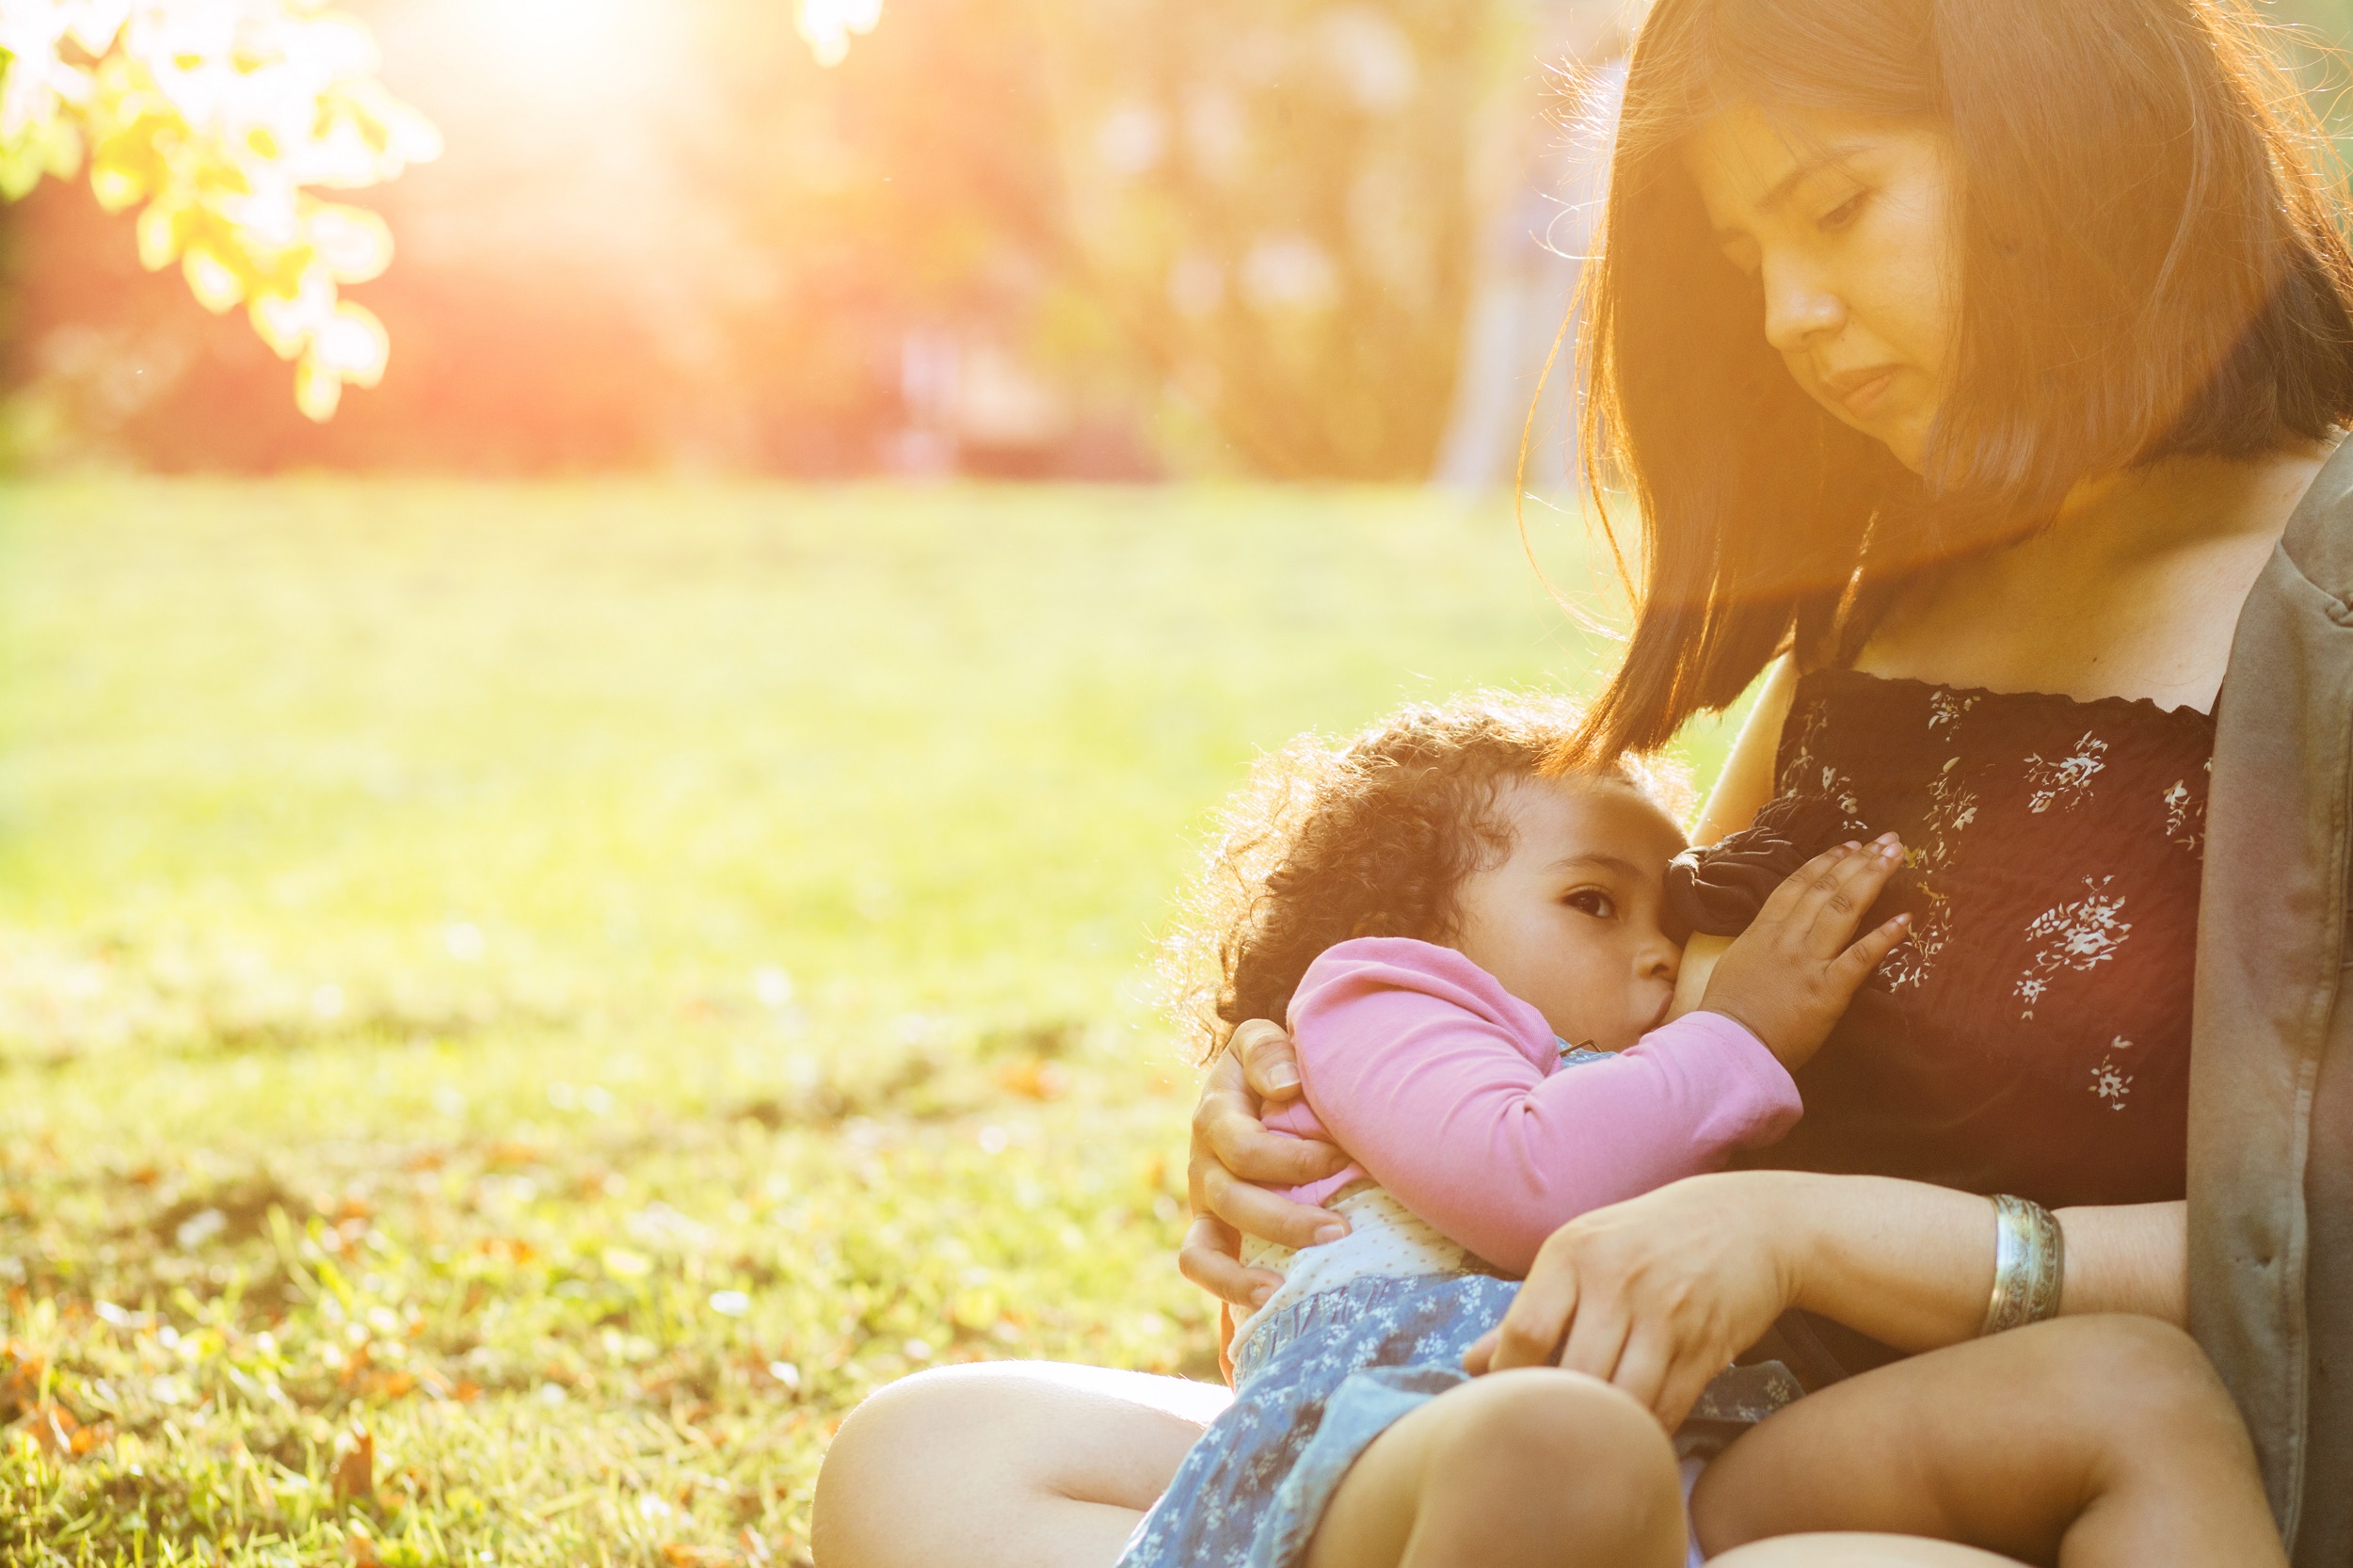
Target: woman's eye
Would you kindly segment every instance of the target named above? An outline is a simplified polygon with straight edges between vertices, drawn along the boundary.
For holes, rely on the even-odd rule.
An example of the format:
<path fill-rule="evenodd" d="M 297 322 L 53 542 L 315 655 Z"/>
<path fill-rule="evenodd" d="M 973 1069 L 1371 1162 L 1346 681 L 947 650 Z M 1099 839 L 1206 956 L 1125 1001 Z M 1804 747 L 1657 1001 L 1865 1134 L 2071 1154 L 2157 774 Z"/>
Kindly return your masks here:
<path fill-rule="evenodd" d="M 1847 228 L 1855 220 L 1866 200 L 1868 192 L 1858 192 L 1825 214 L 1818 221 L 1820 227 L 1828 231 L 1836 232 Z"/>
<path fill-rule="evenodd" d="M 1608 919 L 1615 915 L 1614 903 L 1608 893 L 1596 888 L 1581 888 L 1568 894 L 1562 901 L 1566 905 L 1594 918 Z"/>

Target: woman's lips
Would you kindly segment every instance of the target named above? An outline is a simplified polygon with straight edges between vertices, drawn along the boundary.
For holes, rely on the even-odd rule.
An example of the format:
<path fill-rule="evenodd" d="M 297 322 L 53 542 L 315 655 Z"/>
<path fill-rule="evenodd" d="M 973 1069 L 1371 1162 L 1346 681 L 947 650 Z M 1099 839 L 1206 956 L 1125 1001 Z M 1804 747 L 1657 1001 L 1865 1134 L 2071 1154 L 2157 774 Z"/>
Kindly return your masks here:
<path fill-rule="evenodd" d="M 1844 373 L 1825 381 L 1825 387 L 1852 418 L 1863 419 L 1882 400 L 1899 367 L 1892 364 Z"/>

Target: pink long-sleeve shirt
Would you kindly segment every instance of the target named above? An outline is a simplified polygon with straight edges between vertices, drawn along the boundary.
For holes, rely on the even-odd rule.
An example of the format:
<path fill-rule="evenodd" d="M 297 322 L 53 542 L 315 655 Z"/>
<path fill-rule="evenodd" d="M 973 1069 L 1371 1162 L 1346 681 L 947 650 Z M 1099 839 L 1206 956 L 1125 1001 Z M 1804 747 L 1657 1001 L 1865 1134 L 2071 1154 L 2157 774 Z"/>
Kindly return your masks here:
<path fill-rule="evenodd" d="M 1305 1096 L 1266 1119 L 1270 1129 L 1337 1142 L 1354 1159 L 1340 1174 L 1290 1191 L 1301 1202 L 1319 1203 L 1350 1182 L 1369 1177 L 1449 1238 L 1499 1267 L 1524 1273 L 1547 1235 L 1575 1216 L 1722 1164 L 1734 1150 L 1778 1139 L 1803 1109 L 1790 1074 L 1749 1031 L 1722 1015 L 1696 1011 L 1653 1031 L 1626 1051 L 1562 1072 L 1559 1044 L 1542 1014 L 1457 951 L 1408 938 L 1359 938 L 1328 950 L 1307 970 L 1289 1010 Z"/>

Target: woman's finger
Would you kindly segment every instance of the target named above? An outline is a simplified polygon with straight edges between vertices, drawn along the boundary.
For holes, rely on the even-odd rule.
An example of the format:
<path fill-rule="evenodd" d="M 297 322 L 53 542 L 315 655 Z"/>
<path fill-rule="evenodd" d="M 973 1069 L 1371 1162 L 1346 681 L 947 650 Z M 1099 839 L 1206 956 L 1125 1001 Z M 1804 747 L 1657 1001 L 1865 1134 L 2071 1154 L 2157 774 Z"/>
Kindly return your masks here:
<path fill-rule="evenodd" d="M 1473 1376 L 1482 1376 L 1493 1368 L 1493 1361 L 1499 1342 L 1501 1331 L 1498 1327 L 1488 1330 L 1473 1342 L 1463 1353 L 1462 1364 L 1465 1370 Z"/>
<path fill-rule="evenodd" d="M 1266 1188 L 1238 1179 L 1221 1166 L 1205 1167 L 1198 1183 L 1202 1208 L 1241 1234 L 1297 1249 L 1337 1240 L 1350 1233 L 1346 1218 L 1330 1210 L 1297 1202 Z"/>
<path fill-rule="evenodd" d="M 1493 1331 L 1494 1344 L 1486 1360 L 1486 1371 L 1552 1365 L 1577 1308 L 1578 1288 L 1575 1269 L 1564 1254 L 1542 1251 L 1497 1329 Z"/>
<path fill-rule="evenodd" d="M 1244 1083 L 1240 1062 L 1225 1054 L 1210 1064 L 1192 1113 L 1189 1157 L 1189 1201 L 1195 1213 L 1204 1208 L 1202 1180 L 1206 1169 L 1219 1162 L 1218 1128 L 1237 1119 L 1256 1123 L 1257 1108 Z"/>
<path fill-rule="evenodd" d="M 1255 1115 L 1236 1109 L 1222 1107 L 1196 1123 L 1194 1154 L 1204 1155 L 1240 1179 L 1281 1186 L 1301 1186 L 1336 1174 L 1349 1164 L 1349 1157 L 1337 1145 L 1326 1140 L 1297 1137 L 1271 1131 Z"/>
<path fill-rule="evenodd" d="M 1633 1324 L 1621 1298 L 1614 1296 L 1609 1299 L 1589 1299 L 1581 1303 L 1556 1363 L 1564 1368 L 1582 1372 L 1605 1382 L 1615 1382 Z"/>
<path fill-rule="evenodd" d="M 1630 1332 L 1618 1357 L 1611 1382 L 1633 1399 L 1656 1412 L 1659 1398 L 1673 1368 L 1673 1337 L 1659 1328 L 1637 1328 Z"/>
<path fill-rule="evenodd" d="M 1724 1369 L 1723 1364 L 1708 1355 L 1689 1350 L 1672 1359 L 1657 1393 L 1650 1404 L 1654 1413 L 1671 1432 L 1689 1416 L 1707 1384 L 1717 1373 Z"/>
<path fill-rule="evenodd" d="M 1209 1214 L 1197 1215 L 1188 1229 L 1178 1258 L 1180 1272 L 1194 1285 L 1237 1306 L 1255 1308 L 1282 1283 L 1280 1276 L 1264 1270 L 1246 1268 L 1239 1260 L 1239 1239 L 1234 1230 Z"/>
<path fill-rule="evenodd" d="M 1237 1026 L 1229 1041 L 1229 1054 L 1241 1063 L 1247 1086 L 1266 1101 L 1280 1101 L 1294 1098 L 1302 1092 L 1302 1081 L 1295 1048 L 1289 1034 L 1279 1025 L 1265 1019 L 1253 1019 Z"/>
<path fill-rule="evenodd" d="M 1234 1176 L 1246 1181 L 1287 1187 L 1301 1186 L 1336 1174 L 1349 1163 L 1349 1157 L 1335 1143 L 1270 1132 L 1254 1113 L 1225 1105 L 1195 1117 L 1195 1148 L 1206 1152 Z"/>

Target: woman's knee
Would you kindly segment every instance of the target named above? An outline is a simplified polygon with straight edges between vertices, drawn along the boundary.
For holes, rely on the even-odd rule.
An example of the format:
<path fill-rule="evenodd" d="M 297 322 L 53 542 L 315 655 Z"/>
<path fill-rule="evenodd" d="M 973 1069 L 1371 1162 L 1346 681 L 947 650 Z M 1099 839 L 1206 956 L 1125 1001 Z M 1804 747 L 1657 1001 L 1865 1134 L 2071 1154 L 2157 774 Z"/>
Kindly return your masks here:
<path fill-rule="evenodd" d="M 2033 1356 L 2019 1369 L 2051 1432 L 2075 1432 L 2092 1446 L 2092 1461 L 2112 1480 L 2146 1471 L 2173 1471 L 2184 1464 L 2253 1467 L 2254 1448 L 2229 1390 L 2195 1338 L 2157 1319 L 2118 1314 L 2057 1320 L 2015 1331 L 2023 1340 L 2032 1334 Z"/>
<path fill-rule="evenodd" d="M 1158 1497 L 1184 1453 L 1223 1402 L 1224 1391 L 1161 1378 L 1048 1363 L 999 1363 L 936 1368 L 887 1384 L 856 1407 L 837 1432 L 821 1467 L 813 1501 L 812 1548 L 825 1568 L 953 1560 L 925 1553 L 934 1535 L 945 1540 L 995 1521 L 1009 1527 L 1024 1524 L 1037 1502 L 1064 1499 L 1144 1511 Z"/>
<path fill-rule="evenodd" d="M 976 1434 L 984 1415 L 986 1385 L 954 1375 L 964 1368 L 943 1368 L 918 1374 L 877 1390 L 851 1412 L 830 1443 L 821 1465 L 812 1504 L 813 1554 L 829 1568 L 854 1568 L 866 1562 L 889 1560 L 876 1549 L 890 1537 L 894 1512 L 922 1494 L 928 1478 Z"/>
<path fill-rule="evenodd" d="M 2224 1384 L 2201 1349 L 2185 1331 L 2154 1319 L 2134 1315 L 2109 1315 L 2058 1320 L 2016 1333 L 2038 1336 L 2036 1380 L 2050 1395 L 2121 1432 L 2171 1440 L 2189 1437 L 2239 1448 L 2248 1447 L 2244 1428 Z"/>

